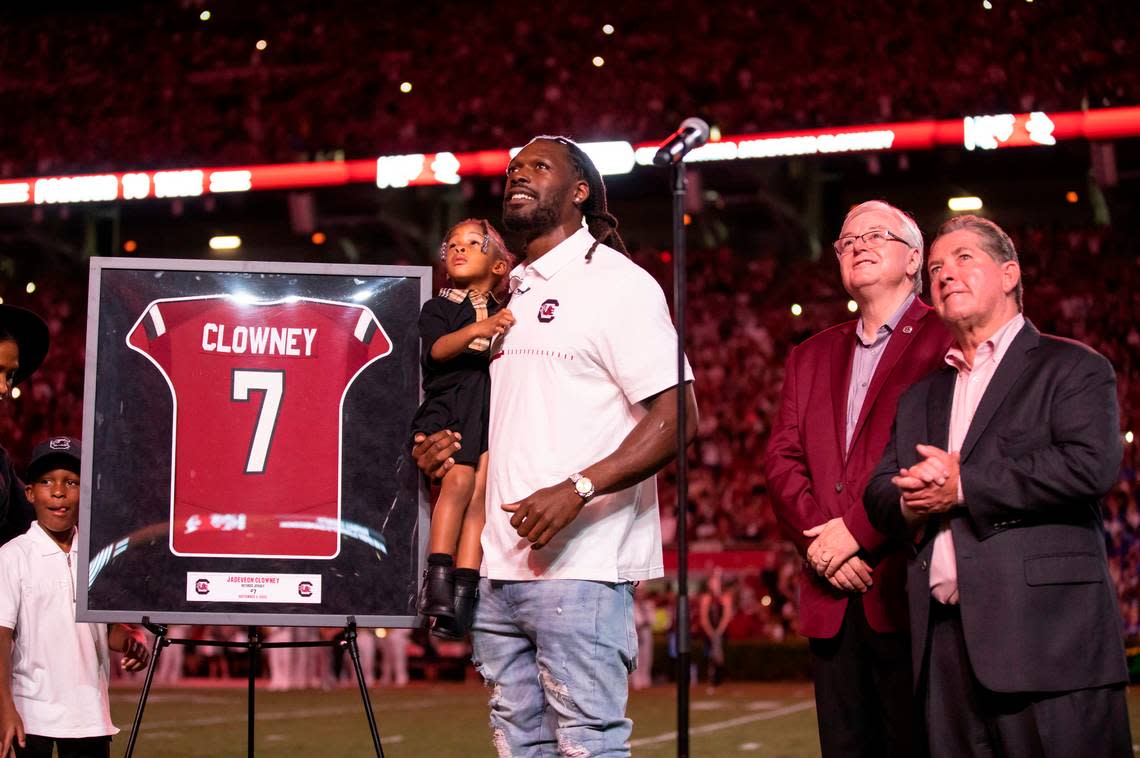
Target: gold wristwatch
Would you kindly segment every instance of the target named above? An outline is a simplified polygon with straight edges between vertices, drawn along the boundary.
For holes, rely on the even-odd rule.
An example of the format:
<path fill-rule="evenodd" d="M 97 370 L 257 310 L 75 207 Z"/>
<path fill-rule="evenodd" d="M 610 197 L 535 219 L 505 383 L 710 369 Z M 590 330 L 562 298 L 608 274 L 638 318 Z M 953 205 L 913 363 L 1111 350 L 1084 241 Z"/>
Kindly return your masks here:
<path fill-rule="evenodd" d="M 572 483 L 577 494 L 583 499 L 583 503 L 588 502 L 595 495 L 596 489 L 591 479 L 581 473 L 574 473 L 569 476 L 569 479 Z"/>

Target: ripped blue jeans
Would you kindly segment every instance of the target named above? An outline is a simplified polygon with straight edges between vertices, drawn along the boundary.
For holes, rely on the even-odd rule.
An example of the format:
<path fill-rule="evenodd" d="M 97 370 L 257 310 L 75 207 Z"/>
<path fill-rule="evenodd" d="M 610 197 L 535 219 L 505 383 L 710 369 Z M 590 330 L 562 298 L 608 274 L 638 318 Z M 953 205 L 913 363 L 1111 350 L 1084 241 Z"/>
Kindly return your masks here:
<path fill-rule="evenodd" d="M 485 578 L 480 581 L 480 593 L 473 630 L 473 661 L 491 690 L 490 709 L 493 742 L 500 758 L 629 756 L 632 721 L 625 716 L 629 674 L 637 664 L 637 642 L 633 616 L 633 584 L 575 580 L 491 581 Z"/>

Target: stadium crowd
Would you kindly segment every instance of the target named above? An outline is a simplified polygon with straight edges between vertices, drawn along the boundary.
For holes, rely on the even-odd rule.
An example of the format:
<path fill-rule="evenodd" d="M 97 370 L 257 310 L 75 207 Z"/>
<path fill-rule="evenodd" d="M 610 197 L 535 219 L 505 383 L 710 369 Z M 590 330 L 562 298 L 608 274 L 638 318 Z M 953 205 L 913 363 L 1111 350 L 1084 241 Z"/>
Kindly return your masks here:
<path fill-rule="evenodd" d="M 1090 15 L 1082 3 L 977 3 L 960 13 L 930 13 L 925 3 L 876 0 L 849 7 L 823 4 L 617 4 L 600 11 L 570 0 L 550 0 L 540 21 L 504 5 L 413 4 L 385 14 L 358 0 L 226 3 L 164 0 L 138 9 L 118 2 L 79 10 L 17 9 L 0 19 L 0 92 L 13 116 L 0 124 L 0 178 L 116 169 L 319 160 L 521 144 L 536 132 L 568 133 L 581 140 L 658 138 L 664 126 L 696 113 L 730 133 L 1036 110 L 1078 110 L 1140 101 L 1139 40 L 1140 4 L 1112 3 Z M 779 400 L 784 360 L 793 344 L 851 316 L 832 259 L 811 263 L 727 248 L 694 251 L 689 258 L 689 355 L 698 378 L 702 412 L 697 441 L 689 451 L 688 535 L 699 550 L 765 550 L 775 557 L 764 568 L 728 575 L 725 591 L 732 599 L 728 638 L 781 640 L 796 633 L 795 580 L 799 559 L 778 532 L 760 463 Z M 1140 413 L 1140 263 L 1109 230 L 1037 226 L 1010 230 L 1023 256 L 1028 316 L 1044 331 L 1080 339 L 1108 357 L 1116 367 L 1123 432 L 1134 428 Z M 53 347 L 43 367 L 0 413 L 0 437 L 19 465 L 46 434 L 81 434 L 86 294 L 83 269 L 61 260 L 37 274 L 38 286 L 28 294 L 18 262 L 0 266 L 1 297 L 45 315 Z M 1140 482 L 1135 444 L 1129 435 L 1118 482 L 1106 499 L 1104 517 L 1109 561 L 1128 638 L 1140 640 Z M 268 661 L 270 669 L 300 671 L 295 680 L 330 686 L 336 658 L 323 649 Z M 165 676 L 231 674 L 226 653 L 204 649 L 176 654 L 167 652 Z M 407 681 L 400 655 L 427 662 L 439 655 L 429 638 L 392 634 L 380 659 L 396 661 L 386 681 Z M 655 631 L 673 626 L 670 587 L 656 586 L 644 599 Z M 666 546 L 676 544 L 673 471 L 658 476 Z M 669 252 L 644 248 L 633 255 L 672 292 Z M 198 629 L 193 634 L 229 638 L 233 629 Z"/>
<path fill-rule="evenodd" d="M 800 560 L 777 531 L 760 462 L 778 402 L 785 356 L 793 345 L 827 326 L 852 318 L 832 260 L 790 262 L 765 254 L 745 256 L 726 247 L 690 253 L 689 355 L 700 384 L 701 420 L 696 443 L 690 448 L 689 535 L 696 549 L 706 551 L 763 550 L 774 556 L 764 567 L 728 574 L 726 588 L 735 611 L 727 629 L 727 639 L 785 639 L 796 634 L 795 579 Z M 1029 227 L 1011 230 L 1021 253 L 1028 293 L 1026 314 L 1044 331 L 1080 339 L 1106 355 L 1116 367 L 1123 432 L 1134 428 L 1140 407 L 1140 261 L 1128 258 L 1126 245 L 1104 229 Z M 2 292 L 5 300 L 30 307 L 46 316 L 54 344 L 46 363 L 0 415 L 0 435 L 18 463 L 25 460 L 33 443 L 49 433 L 81 433 L 85 320 L 83 271 L 60 269 L 31 294 Z M 1117 484 L 1106 500 L 1104 518 L 1109 561 L 1128 638 L 1140 639 L 1140 485 L 1135 444 L 1126 435 L 1125 456 Z M 436 674 L 431 661 L 463 652 L 435 649 L 424 634 L 413 639 L 398 637 L 423 675 Z M 646 597 L 649 622 L 659 634 L 673 626 L 670 587 L 657 585 Z M 676 544 L 672 468 L 658 476 L 666 546 Z M 668 251 L 642 249 L 633 256 L 671 291 L 671 265 Z M 229 674 L 221 651 L 188 656 L 186 673 Z M 328 651 L 312 652 L 320 672 L 304 675 L 330 687 L 334 682 Z M 404 674 L 389 673 L 389 681 L 407 681 Z M 700 621 L 694 605 L 693 629 L 698 634 Z M 1099 272 L 1118 272 L 1108 280 Z"/>
<path fill-rule="evenodd" d="M 1135 103 L 1140 93 L 1136 29 L 1140 10 L 1132 3 L 1108 4 L 1092 14 L 1080 3 L 975 3 L 956 13 L 930 13 L 925 3 L 876 0 L 854 6 L 788 3 L 694 5 L 673 0 L 647 4 L 611 4 L 602 11 L 572 0 L 551 0 L 538 20 L 507 5 L 418 4 L 388 14 L 358 0 L 227 3 L 167 0 L 135 8 L 129 3 L 15 9 L 0 20 L 0 92 L 13 116 L 0 124 L 0 177 L 194 165 L 226 165 L 502 147 L 521 144 L 537 131 L 563 132 L 581 140 L 658 138 L 664 128 L 696 113 L 732 133 L 1036 110 L 1074 110 Z M 849 82 L 875 82 L 874 88 L 852 87 Z"/>

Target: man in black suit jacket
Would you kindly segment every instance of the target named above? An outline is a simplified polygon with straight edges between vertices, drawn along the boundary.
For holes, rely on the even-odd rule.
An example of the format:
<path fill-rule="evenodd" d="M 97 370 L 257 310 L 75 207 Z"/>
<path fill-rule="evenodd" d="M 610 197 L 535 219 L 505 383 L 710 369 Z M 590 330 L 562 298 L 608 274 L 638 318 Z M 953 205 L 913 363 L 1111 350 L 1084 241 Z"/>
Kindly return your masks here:
<path fill-rule="evenodd" d="M 943 367 L 918 382 L 900 398 L 891 443 L 865 491 L 864 504 L 873 526 L 912 545 L 908 582 L 915 684 L 925 701 L 931 756 L 1132 756 L 1124 687 L 1127 677 L 1119 614 L 1106 562 L 1099 502 L 1117 476 L 1122 453 L 1113 368 L 1105 358 L 1077 342 L 1041 334 L 1022 316 L 1020 270 L 1012 241 L 995 223 L 968 215 L 945 223 L 931 247 L 928 263 L 934 306 L 956 338 Z"/>

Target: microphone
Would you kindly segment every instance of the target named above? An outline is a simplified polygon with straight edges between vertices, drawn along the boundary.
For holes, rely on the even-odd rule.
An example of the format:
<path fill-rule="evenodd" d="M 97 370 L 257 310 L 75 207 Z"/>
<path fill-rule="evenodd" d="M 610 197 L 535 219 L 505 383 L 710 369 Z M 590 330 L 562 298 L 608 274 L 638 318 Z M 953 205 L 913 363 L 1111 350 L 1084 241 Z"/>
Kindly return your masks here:
<path fill-rule="evenodd" d="M 691 117 L 684 120 L 677 131 L 665 140 L 658 149 L 653 159 L 653 164 L 660 166 L 669 166 L 677 163 L 690 151 L 706 143 L 710 135 L 710 128 L 707 122 L 697 117 Z"/>

